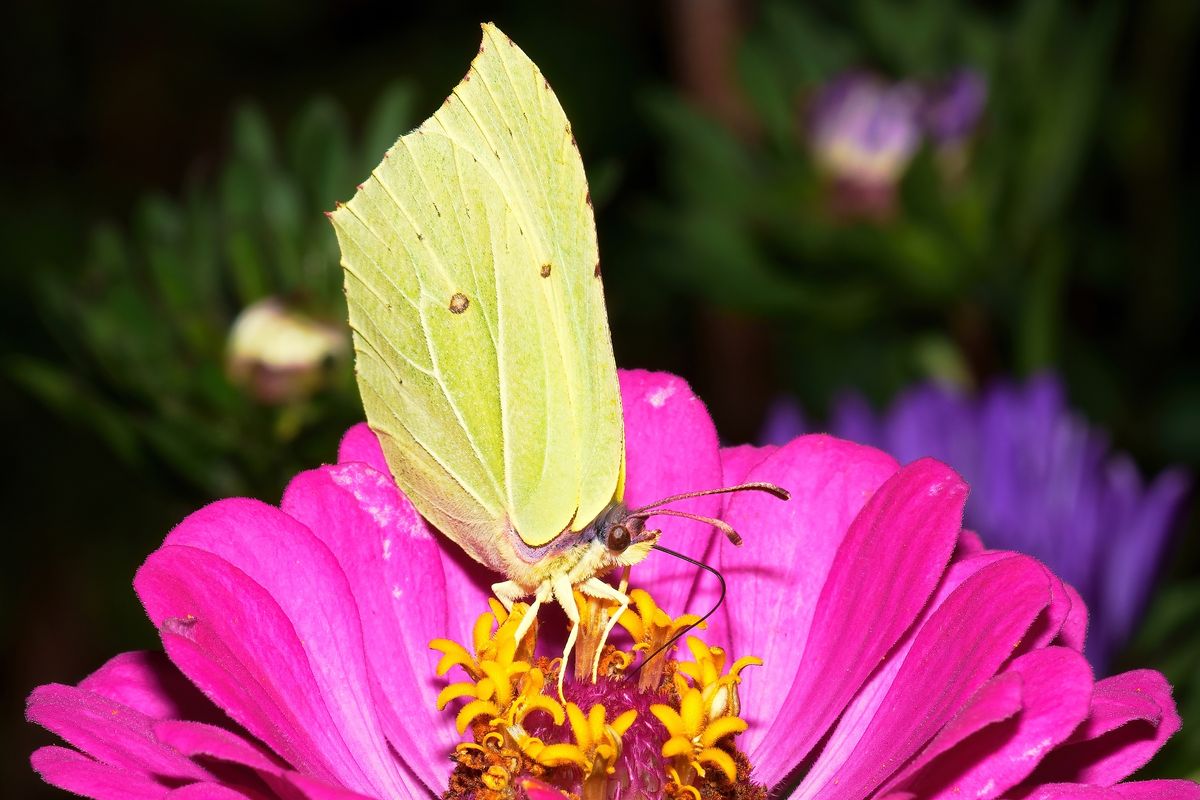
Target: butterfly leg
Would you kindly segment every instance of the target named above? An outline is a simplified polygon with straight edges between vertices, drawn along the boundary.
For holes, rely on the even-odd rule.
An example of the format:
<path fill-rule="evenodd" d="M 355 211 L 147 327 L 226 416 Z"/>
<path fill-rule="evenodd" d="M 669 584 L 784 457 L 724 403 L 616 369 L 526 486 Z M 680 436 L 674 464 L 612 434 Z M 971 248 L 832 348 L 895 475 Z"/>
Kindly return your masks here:
<path fill-rule="evenodd" d="M 560 573 L 542 585 L 552 585 L 555 598 L 563 609 L 572 625 L 564 650 L 559 670 L 558 683 L 558 693 L 560 701 L 566 703 L 563 691 L 564 680 L 567 669 L 569 655 L 572 651 L 577 640 L 580 622 L 580 613 L 574 597 L 572 586 L 569 579 L 565 573 Z"/>
<path fill-rule="evenodd" d="M 491 588 L 493 592 L 507 611 L 511 612 L 515 601 L 527 593 L 517 584 L 511 580 L 493 584 Z"/>
<path fill-rule="evenodd" d="M 514 634 L 515 642 L 519 644 L 533 624 L 541 605 L 550 598 L 552 591 L 550 582 L 544 582 L 538 589 L 534 595 L 534 599 L 522 618 Z M 503 588 L 504 584 L 498 584 L 492 588 L 495 592 L 498 585 Z M 511 612 L 511 602 L 508 607 Z M 516 591 L 521 591 L 518 586 Z M 501 597 L 501 603 L 505 598 Z"/>
<path fill-rule="evenodd" d="M 620 618 L 631 602 L 630 597 L 623 591 L 615 588 L 595 576 L 581 583 L 578 587 L 582 593 L 595 598 L 610 600 L 619 604 L 619 608 L 612 616 L 606 626 L 599 644 L 596 648 L 592 668 L 592 677 L 593 683 L 597 682 L 599 661 L 602 653 L 603 647 Z"/>

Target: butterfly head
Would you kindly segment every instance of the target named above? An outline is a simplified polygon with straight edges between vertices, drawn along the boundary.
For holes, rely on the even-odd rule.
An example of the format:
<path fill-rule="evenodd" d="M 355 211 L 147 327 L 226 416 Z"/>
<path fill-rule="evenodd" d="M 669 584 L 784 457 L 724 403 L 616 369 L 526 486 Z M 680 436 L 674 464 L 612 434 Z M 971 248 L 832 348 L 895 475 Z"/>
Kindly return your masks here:
<path fill-rule="evenodd" d="M 606 558 L 614 566 L 629 566 L 639 562 L 645 558 L 656 543 L 661 532 L 656 529 L 647 529 L 645 518 L 631 514 L 630 510 L 622 503 L 614 502 L 597 520 L 594 527 L 594 543 L 604 549 Z"/>
<path fill-rule="evenodd" d="M 573 585 L 617 567 L 631 566 L 644 560 L 655 547 L 661 534 L 660 529 L 647 527 L 647 519 L 656 516 L 678 517 L 699 521 L 717 528 L 736 546 L 742 543 L 741 536 L 723 520 L 665 507 L 672 503 L 700 496 L 747 491 L 765 492 L 784 500 L 788 499 L 788 492 L 772 484 L 757 482 L 728 487 L 691 492 L 672 496 L 632 510 L 622 502 L 615 500 L 589 525 L 577 533 L 562 537 L 548 547 L 538 550 L 523 548 L 525 568 L 512 578 L 531 592 L 550 576 L 565 574 Z"/>

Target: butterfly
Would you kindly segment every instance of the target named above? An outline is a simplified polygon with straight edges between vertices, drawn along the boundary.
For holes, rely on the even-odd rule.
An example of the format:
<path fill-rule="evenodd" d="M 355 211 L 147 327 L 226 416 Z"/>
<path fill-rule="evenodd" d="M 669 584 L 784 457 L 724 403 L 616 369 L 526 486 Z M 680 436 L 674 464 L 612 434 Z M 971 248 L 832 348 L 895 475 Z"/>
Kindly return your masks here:
<path fill-rule="evenodd" d="M 634 510 L 624 505 L 625 447 L 619 384 L 607 322 L 592 205 L 580 154 L 566 116 L 540 69 L 493 24 L 484 24 L 480 50 L 463 79 L 429 119 L 399 139 L 353 197 L 330 214 L 340 246 L 359 386 L 368 423 L 377 434 L 393 478 L 423 516 L 474 559 L 508 578 L 491 588 L 507 607 L 530 594 L 534 599 L 515 634 L 519 642 L 542 604 L 555 599 L 574 624 L 566 650 L 575 642 L 579 614 L 572 590 L 620 605 L 603 636 L 605 640 L 630 598 L 598 576 L 645 559 L 661 535 L 645 524 L 654 513 L 688 516 L 662 507 L 680 496 Z M 732 534 L 724 522 L 703 519 Z"/>

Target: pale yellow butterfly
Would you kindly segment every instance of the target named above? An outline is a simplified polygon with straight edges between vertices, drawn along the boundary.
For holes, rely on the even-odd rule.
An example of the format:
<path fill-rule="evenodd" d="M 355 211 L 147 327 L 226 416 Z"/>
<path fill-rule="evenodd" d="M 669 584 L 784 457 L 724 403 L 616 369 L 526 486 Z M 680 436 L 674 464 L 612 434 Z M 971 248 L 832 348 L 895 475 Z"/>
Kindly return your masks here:
<path fill-rule="evenodd" d="M 535 598 L 516 635 L 519 641 L 542 603 L 555 598 L 575 624 L 580 620 L 572 589 L 626 606 L 629 596 L 596 576 L 644 560 L 660 534 L 645 527 L 645 518 L 671 499 L 630 511 L 622 502 L 625 458 L 622 409 L 603 296 L 592 206 L 580 155 L 563 109 L 536 65 L 494 25 L 484 24 L 482 45 L 467 74 L 435 114 L 395 144 L 350 201 L 330 214 L 341 248 L 358 379 L 366 413 L 397 483 L 424 516 L 475 559 L 509 578 L 492 588 L 507 606 L 524 595 Z"/>

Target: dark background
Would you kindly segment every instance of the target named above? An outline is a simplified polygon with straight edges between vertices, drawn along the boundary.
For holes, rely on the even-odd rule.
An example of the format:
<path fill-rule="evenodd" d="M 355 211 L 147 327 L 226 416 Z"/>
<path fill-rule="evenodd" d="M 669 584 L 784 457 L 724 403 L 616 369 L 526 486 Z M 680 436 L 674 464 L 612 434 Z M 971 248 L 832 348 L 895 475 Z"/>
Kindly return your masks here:
<path fill-rule="evenodd" d="M 781 309 L 759 296 L 724 300 L 720 276 L 700 268 L 709 244 L 686 239 L 690 189 L 679 171 L 699 125 L 661 110 L 681 102 L 750 150 L 763 137 L 727 71 L 740 41 L 771 38 L 774 4 L 701 2 L 459 3 L 276 2 L 62 3 L 16 0 L 5 12 L 3 59 L 0 329 L 5 362 L 0 399 L 9 476 L 3 483 L 5 557 L 0 580 L 0 739 L 4 796 L 57 797 L 30 773 L 26 755 L 51 737 L 22 722 L 22 699 L 39 682 L 76 682 L 116 652 L 157 645 L 129 585 L 137 565 L 184 514 L 223 491 L 162 453 L 112 431 L 162 412 L 96 370 L 62 316 L 43 300 L 47 282 L 88 297 L 87 266 L 97 223 L 108 221 L 138 244 L 134 221 L 145 196 L 179 197 L 217 180 L 237 143 L 231 131 L 238 109 L 252 101 L 279 137 L 315 97 L 329 97 L 357 136 L 382 92 L 405 80 L 414 124 L 431 112 L 460 77 L 478 45 L 478 21 L 493 19 L 540 64 L 570 117 L 597 195 L 598 226 L 618 365 L 678 371 L 707 401 L 727 442 L 754 440 L 771 397 L 787 391 L 821 414 L 835 389 L 855 385 L 879 403 L 930 371 L 891 345 L 937 332 L 972 383 L 1049 368 L 1066 376 L 1071 402 L 1151 472 L 1173 463 L 1200 467 L 1200 358 L 1197 354 L 1198 243 L 1196 8 L 1189 0 L 1094 4 L 1044 3 L 1085 20 L 1102 8 L 1112 32 L 1078 79 L 1097 99 L 1069 153 L 1079 163 L 1027 246 L 1006 250 L 1005 264 L 963 274 L 906 304 L 906 288 L 864 271 L 892 301 L 864 312 L 823 319 L 802 305 Z M 963 54 L 942 51 L 935 40 L 905 64 L 876 39 L 917 40 L 902 24 L 873 35 L 843 4 L 815 3 L 813 14 L 865 43 L 852 60 L 894 74 L 913 67 L 944 68 Z M 246 440 L 261 458 L 253 471 L 234 472 L 233 488 L 274 501 L 295 464 L 278 458 L 292 443 Z M 1197 577 L 1196 521 L 1192 513 L 1181 529 L 1164 585 L 1186 585 Z M 303 441 L 301 464 L 334 457 L 335 432 L 353 413 L 342 409 L 326 430 L 316 425 Z M 29 387 L 28 358 L 72 376 L 56 403 Z M 1013 37 L 1022 4 L 990 3 L 976 10 L 997 37 Z M 1018 127 L 992 122 L 988 148 L 1017 152 L 1026 145 Z M 1044 43 L 1045 53 L 1069 54 L 1087 31 L 1067 24 Z M 992 74 L 993 92 L 1037 93 L 1039 82 Z M 1195 770 L 1200 754 L 1176 746 L 1175 769 Z M 1155 666 L 1168 656 L 1150 644 L 1138 651 L 1139 665 Z M 1054 275 L 1049 299 L 1025 292 L 1044 274 Z M 85 390 L 107 409 L 101 414 L 73 404 Z M 957 4 L 940 2 L 938 13 L 954 14 Z M 1013 241 L 1001 228 L 994 241 Z"/>

